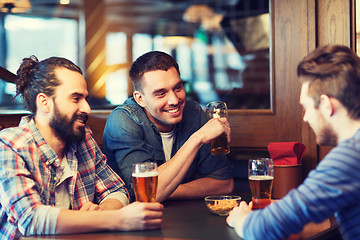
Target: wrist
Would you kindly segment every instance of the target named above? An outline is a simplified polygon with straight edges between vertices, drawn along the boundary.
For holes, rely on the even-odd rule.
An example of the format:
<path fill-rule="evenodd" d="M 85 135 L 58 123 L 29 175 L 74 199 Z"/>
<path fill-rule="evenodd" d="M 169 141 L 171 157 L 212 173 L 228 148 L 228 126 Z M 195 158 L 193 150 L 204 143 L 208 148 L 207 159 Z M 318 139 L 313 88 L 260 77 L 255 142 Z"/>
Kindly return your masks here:
<path fill-rule="evenodd" d="M 188 141 L 194 146 L 197 146 L 199 148 L 203 145 L 205 144 L 204 139 L 204 137 L 200 131 L 198 131 L 194 133 L 189 137 Z"/>

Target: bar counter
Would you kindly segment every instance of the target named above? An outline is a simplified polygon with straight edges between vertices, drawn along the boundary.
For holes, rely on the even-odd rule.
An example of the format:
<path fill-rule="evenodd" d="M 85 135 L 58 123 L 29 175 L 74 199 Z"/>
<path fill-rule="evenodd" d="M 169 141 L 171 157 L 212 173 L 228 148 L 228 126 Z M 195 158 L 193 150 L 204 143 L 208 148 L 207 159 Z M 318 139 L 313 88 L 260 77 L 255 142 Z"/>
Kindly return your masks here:
<path fill-rule="evenodd" d="M 205 205 L 204 200 L 182 200 L 180 201 L 166 201 L 164 204 L 165 207 L 163 219 L 162 228 L 158 230 L 122 232 L 102 232 L 82 234 L 61 235 L 41 236 L 22 238 L 25 239 L 74 239 L 80 240 L 84 239 L 119 240 L 187 240 L 193 239 L 220 240 L 240 240 L 235 231 L 226 224 L 226 217 L 220 216 L 210 213 Z M 308 235 L 315 235 L 310 232 L 314 230 L 318 231 L 319 227 L 314 227 L 308 232 L 305 237 L 301 235 L 295 235 L 287 239 L 290 240 L 309 239 Z M 313 239 L 329 239 L 327 238 L 321 237 L 319 238 L 310 238 Z"/>

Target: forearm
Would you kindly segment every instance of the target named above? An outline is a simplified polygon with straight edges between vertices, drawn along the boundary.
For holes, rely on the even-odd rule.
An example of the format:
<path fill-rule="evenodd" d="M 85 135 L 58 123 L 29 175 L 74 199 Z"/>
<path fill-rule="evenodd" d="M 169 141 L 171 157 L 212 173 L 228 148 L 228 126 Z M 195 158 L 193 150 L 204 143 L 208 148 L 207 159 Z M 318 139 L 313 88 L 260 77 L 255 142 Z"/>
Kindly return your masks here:
<path fill-rule="evenodd" d="M 158 186 L 157 195 L 157 201 L 161 202 L 169 197 L 182 181 L 187 172 L 191 165 L 198 151 L 203 144 L 200 137 L 194 133 L 184 144 L 170 160 L 163 164 L 158 168 L 159 174 Z"/>
<path fill-rule="evenodd" d="M 65 210 L 61 210 L 58 217 L 57 221 L 56 230 L 55 234 L 66 234 L 79 233 L 101 231 L 108 230 L 112 229 L 112 219 L 114 216 L 113 211 L 85 211 Z"/>
<path fill-rule="evenodd" d="M 135 202 L 124 207 L 118 210 L 102 211 L 87 211 L 65 210 L 61 210 L 57 219 L 56 234 L 65 234 L 80 233 L 102 231 L 118 231 L 141 230 L 157 229 L 161 227 L 163 206 L 159 203 L 145 203 Z"/>
<path fill-rule="evenodd" d="M 128 204 L 129 204 L 129 201 L 128 196 L 121 192 L 114 192 L 112 193 L 106 197 L 105 198 L 99 205 L 101 210 L 112 210 L 119 209 Z"/>
<path fill-rule="evenodd" d="M 107 199 L 103 201 L 99 204 L 100 209 L 103 210 L 114 210 L 119 209 L 123 207 L 123 205 L 119 200 L 110 198 L 111 199 Z"/>
<path fill-rule="evenodd" d="M 179 187 L 173 192 L 169 198 L 174 199 L 186 199 L 201 198 L 210 195 L 228 194 L 233 191 L 234 185 L 233 179 L 223 180 L 219 180 L 211 178 L 202 178 L 183 184 L 179 185 Z"/>

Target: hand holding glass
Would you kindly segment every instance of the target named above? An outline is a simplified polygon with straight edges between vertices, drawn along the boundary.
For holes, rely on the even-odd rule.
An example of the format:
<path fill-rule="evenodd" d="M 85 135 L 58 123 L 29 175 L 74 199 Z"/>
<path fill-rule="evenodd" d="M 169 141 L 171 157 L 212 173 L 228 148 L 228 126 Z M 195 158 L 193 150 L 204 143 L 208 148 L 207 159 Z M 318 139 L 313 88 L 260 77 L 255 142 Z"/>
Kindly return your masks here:
<path fill-rule="evenodd" d="M 221 101 L 212 101 L 214 102 L 209 102 L 206 106 L 206 114 L 208 119 L 214 118 L 218 118 L 223 117 L 227 118 L 228 114 L 226 103 Z M 228 143 L 226 134 L 222 133 L 221 135 L 211 141 L 211 154 L 214 155 L 218 155 L 227 154 L 230 152 L 230 148 Z"/>
<path fill-rule="evenodd" d="M 158 180 L 158 175 L 157 164 L 154 162 L 146 162 L 140 163 L 133 164 L 132 179 L 133 189 L 134 189 L 136 201 L 145 202 L 156 202 L 156 195 Z"/>
<path fill-rule="evenodd" d="M 271 196 L 273 184 L 274 175 L 274 171 L 273 160 L 269 158 L 260 158 L 258 159 L 250 159 L 248 166 L 248 177 L 252 195 L 253 210 L 260 209 L 264 208 L 271 203 Z"/>

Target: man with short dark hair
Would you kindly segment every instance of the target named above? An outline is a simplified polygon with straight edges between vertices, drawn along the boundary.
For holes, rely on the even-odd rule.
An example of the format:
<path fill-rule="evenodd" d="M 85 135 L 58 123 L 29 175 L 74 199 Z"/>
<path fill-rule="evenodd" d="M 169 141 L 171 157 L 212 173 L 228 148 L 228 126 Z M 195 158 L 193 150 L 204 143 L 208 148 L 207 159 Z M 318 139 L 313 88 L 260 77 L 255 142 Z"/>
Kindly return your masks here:
<path fill-rule="evenodd" d="M 226 118 L 211 119 L 207 123 L 205 115 L 198 103 L 186 99 L 186 95 L 183 82 L 180 77 L 179 67 L 175 60 L 169 55 L 163 52 L 153 51 L 140 56 L 132 65 L 129 75 L 134 85 L 135 90 L 132 98 L 127 99 L 124 103 L 116 108 L 108 117 L 103 136 L 103 144 L 104 152 L 107 156 L 112 167 L 124 180 L 133 201 L 134 197 L 132 185 L 132 164 L 142 162 L 155 161 L 159 166 L 157 201 L 162 201 L 169 198 L 185 199 L 190 198 L 198 198 L 214 194 L 229 194 L 233 189 L 233 182 L 232 167 L 226 156 L 211 156 L 210 151 L 210 141 L 220 135 L 225 133 L 230 141 L 230 127 Z"/>
<path fill-rule="evenodd" d="M 320 223 L 334 214 L 341 234 L 344 240 L 360 239 L 360 105 L 360 58 L 348 47 L 336 45 L 321 47 L 313 51 L 299 63 L 297 71 L 299 78 L 302 82 L 302 87 L 300 97 L 300 102 L 304 110 L 303 120 L 310 125 L 316 136 L 317 143 L 321 145 L 331 145 L 335 146 L 324 158 L 297 189 L 291 191 L 282 199 L 273 203 L 264 209 L 253 211 L 243 202 L 229 214 L 227 221 L 230 226 L 234 227 L 237 233 L 245 239 L 283 239 L 294 233 L 299 233 L 308 222 Z"/>
<path fill-rule="evenodd" d="M 53 234 L 63 234 L 89 232 L 109 230 L 138 230 L 160 228 L 163 206 L 158 203 L 135 203 L 129 205 L 128 193 L 121 178 L 107 165 L 105 157 L 94 140 L 91 130 L 85 125 L 91 110 L 86 99 L 88 95 L 86 83 L 81 71 L 77 66 L 67 59 L 55 57 L 49 58 L 39 62 L 35 56 L 24 59 L 17 73 L 17 93 L 21 95 L 24 103 L 33 114 L 23 117 L 18 127 L 5 129 L 0 132 L 0 239 L 19 239 L 23 236 Z"/>

